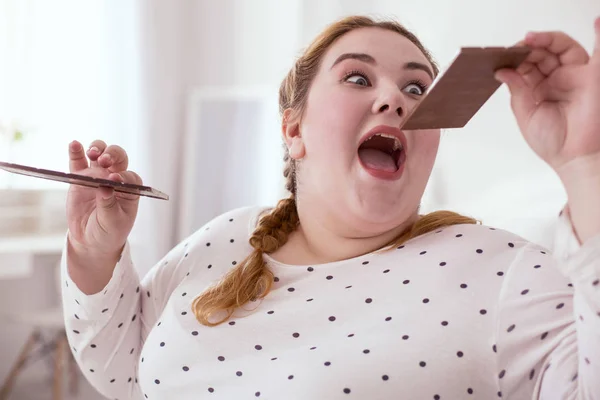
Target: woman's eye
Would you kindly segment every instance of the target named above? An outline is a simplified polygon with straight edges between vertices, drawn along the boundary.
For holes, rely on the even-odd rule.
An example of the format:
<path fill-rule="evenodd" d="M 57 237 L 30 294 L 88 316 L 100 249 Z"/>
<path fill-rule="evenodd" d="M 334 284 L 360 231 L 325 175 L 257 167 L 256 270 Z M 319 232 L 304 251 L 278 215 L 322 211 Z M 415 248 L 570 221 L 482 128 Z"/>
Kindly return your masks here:
<path fill-rule="evenodd" d="M 407 89 L 408 87 L 410 93 L 415 95 L 419 95 L 420 96 L 425 94 L 426 89 L 423 85 L 416 83 L 412 83 L 407 86 Z"/>
<path fill-rule="evenodd" d="M 363 86 L 368 86 L 369 84 L 368 80 L 363 75 L 359 74 L 352 74 L 347 77 L 345 81 L 353 83 Z"/>

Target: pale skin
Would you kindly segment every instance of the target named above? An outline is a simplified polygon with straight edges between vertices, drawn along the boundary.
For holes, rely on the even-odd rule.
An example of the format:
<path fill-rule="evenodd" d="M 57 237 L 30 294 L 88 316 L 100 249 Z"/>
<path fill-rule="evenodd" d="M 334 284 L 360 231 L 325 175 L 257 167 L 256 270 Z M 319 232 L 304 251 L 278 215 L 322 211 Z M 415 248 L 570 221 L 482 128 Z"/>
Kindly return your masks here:
<path fill-rule="evenodd" d="M 431 67 L 426 58 L 411 41 L 396 33 L 375 28 L 361 28 L 344 35 L 329 48 L 310 89 L 307 106 L 299 121 L 289 120 L 290 110 L 286 111 L 282 126 L 282 134 L 291 156 L 299 162 L 297 199 L 300 227 L 273 256 L 281 262 L 292 264 L 318 264 L 355 257 L 381 248 L 409 226 L 418 217 L 418 207 L 434 163 L 440 140 L 440 130 L 406 131 L 407 155 L 404 173 L 398 180 L 382 180 L 367 174 L 357 160 L 358 145 L 364 134 L 377 125 L 399 126 L 410 110 L 418 104 L 421 93 L 419 86 L 409 82 L 417 79 L 429 86 L 433 79 L 423 69 L 404 69 L 405 63 L 412 62 Z M 568 209 L 578 239 L 582 244 L 600 233 L 600 76 L 600 18 L 595 20 L 596 43 L 591 57 L 580 44 L 562 32 L 542 32 L 528 35 L 521 43 L 534 48 L 531 54 L 518 70 L 500 70 L 495 77 L 508 85 L 511 95 L 511 106 L 519 127 L 527 143 L 560 177 L 568 196 Z M 68 258 L 70 276 L 85 294 L 97 293 L 107 284 L 136 217 L 139 198 L 110 190 L 70 186 L 67 208 L 69 231 Z M 87 152 L 79 142 L 70 143 L 70 171 L 140 184 L 142 179 L 127 169 L 127 155 L 123 149 L 96 140 Z M 348 53 L 368 54 L 372 60 L 351 58 L 335 63 L 339 56 Z M 351 74 L 360 69 L 361 75 Z"/>

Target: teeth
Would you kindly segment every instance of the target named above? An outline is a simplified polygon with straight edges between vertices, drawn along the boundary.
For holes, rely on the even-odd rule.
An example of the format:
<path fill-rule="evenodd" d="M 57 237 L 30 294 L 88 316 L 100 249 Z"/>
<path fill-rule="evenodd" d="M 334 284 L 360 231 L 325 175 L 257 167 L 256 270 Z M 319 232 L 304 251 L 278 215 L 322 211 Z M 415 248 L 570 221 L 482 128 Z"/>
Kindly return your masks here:
<path fill-rule="evenodd" d="M 366 141 L 370 140 L 371 139 L 376 136 L 379 136 L 391 139 L 395 140 L 394 141 L 394 145 L 393 150 L 401 150 L 404 148 L 403 147 L 399 139 L 396 137 L 395 136 L 383 133 L 377 133 L 367 139 Z"/>

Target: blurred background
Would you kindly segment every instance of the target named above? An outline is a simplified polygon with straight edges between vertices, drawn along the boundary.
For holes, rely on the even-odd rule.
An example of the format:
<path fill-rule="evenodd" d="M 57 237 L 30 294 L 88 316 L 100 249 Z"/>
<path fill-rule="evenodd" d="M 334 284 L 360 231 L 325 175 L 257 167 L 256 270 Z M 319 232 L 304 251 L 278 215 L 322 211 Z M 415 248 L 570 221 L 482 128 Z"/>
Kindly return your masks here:
<path fill-rule="evenodd" d="M 143 177 L 144 183 L 170 195 L 170 201 L 142 198 L 139 216 L 130 239 L 138 271 L 142 276 L 174 245 L 216 215 L 236 207 L 257 204 L 273 204 L 283 196 L 282 153 L 277 105 L 278 86 L 300 52 L 323 27 L 344 15 L 357 14 L 395 18 L 413 31 L 444 68 L 462 46 L 510 46 L 522 39 L 528 30 L 563 30 L 592 51 L 594 38 L 593 21 L 600 13 L 598 0 L 486 0 L 429 0 L 420 2 L 400 0 L 178 0 L 0 0 L 0 161 L 68 172 L 67 145 L 76 138 L 87 147 L 94 138 L 124 147 L 130 156 L 130 167 Z M 0 391 L 0 399 L 100 399 L 74 369 L 63 342 L 56 266 L 64 243 L 66 184 L 0 172 L 0 383 L 11 382 L 10 394 Z M 555 219 L 567 199 L 557 178 L 529 149 L 521 137 L 510 110 L 508 91 L 502 86 L 464 129 L 444 131 L 439 156 L 423 201 L 422 210 L 448 209 L 474 216 L 486 224 L 509 230 L 551 248 Z M 31 351 L 18 375 L 10 374 L 21 361 L 24 347 Z"/>

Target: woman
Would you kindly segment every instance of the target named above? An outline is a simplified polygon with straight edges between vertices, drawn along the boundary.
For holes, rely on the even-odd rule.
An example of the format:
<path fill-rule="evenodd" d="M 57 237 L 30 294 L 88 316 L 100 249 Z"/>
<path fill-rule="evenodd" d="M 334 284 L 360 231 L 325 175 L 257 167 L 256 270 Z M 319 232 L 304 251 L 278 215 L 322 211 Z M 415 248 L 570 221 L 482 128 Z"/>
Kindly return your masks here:
<path fill-rule="evenodd" d="M 595 20 L 596 48 L 591 58 L 581 46 L 563 33 L 530 33 L 520 44 L 534 48 L 526 62 L 518 69 L 497 71 L 497 79 L 509 85 L 513 111 L 526 141 L 560 176 L 570 200 L 561 216 L 555 255 L 510 233 L 479 225 L 472 219 L 448 212 L 418 215 L 419 204 L 438 150 L 440 130 L 401 132 L 398 128 L 438 73 L 438 68 L 417 38 L 395 22 L 376 22 L 364 17 L 350 17 L 332 24 L 308 47 L 280 86 L 280 103 L 290 196 L 273 209 L 252 207 L 232 211 L 213 220 L 175 248 L 140 281 L 134 270 L 126 241 L 135 219 L 139 198 L 106 190 L 71 186 L 68 201 L 69 234 L 63 263 L 66 327 L 74 355 L 88 380 L 106 397 L 124 399 L 139 391 L 148 399 L 238 399 L 258 397 L 272 399 L 445 399 L 502 397 L 516 399 L 600 398 L 600 131 L 600 19 Z M 77 141 L 70 144 L 70 171 L 140 184 L 142 179 L 127 169 L 127 155 L 121 148 L 96 141 L 86 153 Z"/>

